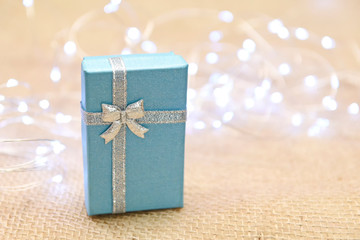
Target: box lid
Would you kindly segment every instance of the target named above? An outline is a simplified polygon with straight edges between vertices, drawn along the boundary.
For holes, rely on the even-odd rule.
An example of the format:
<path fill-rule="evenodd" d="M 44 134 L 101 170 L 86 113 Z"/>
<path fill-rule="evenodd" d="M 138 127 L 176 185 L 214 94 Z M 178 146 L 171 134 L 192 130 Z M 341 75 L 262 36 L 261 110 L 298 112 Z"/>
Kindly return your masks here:
<path fill-rule="evenodd" d="M 127 73 L 127 100 L 128 104 L 136 101 L 142 99 L 144 100 L 144 106 L 145 110 L 182 110 L 186 108 L 186 97 L 187 83 L 187 63 L 181 56 L 171 53 L 149 54 L 119 55 L 105 56 L 85 57 L 82 62 L 82 96 L 82 105 L 83 109 L 89 112 L 100 112 L 102 103 L 112 104 L 112 69 L 108 58 L 121 56 L 124 62 Z"/>

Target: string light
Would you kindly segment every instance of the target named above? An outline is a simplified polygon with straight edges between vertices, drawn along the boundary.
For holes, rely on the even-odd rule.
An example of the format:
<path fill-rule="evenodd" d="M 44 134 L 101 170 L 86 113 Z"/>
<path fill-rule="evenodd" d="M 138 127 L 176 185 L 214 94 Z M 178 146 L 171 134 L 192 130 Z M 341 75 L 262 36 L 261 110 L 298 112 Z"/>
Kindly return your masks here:
<path fill-rule="evenodd" d="M 256 43 L 251 39 L 245 39 L 243 42 L 242 46 L 243 48 L 244 49 L 251 53 L 255 51 L 256 49 Z"/>
<path fill-rule="evenodd" d="M 237 56 L 239 60 L 245 62 L 249 60 L 250 56 L 249 52 L 243 49 L 239 49 L 237 52 Z"/>
<path fill-rule="evenodd" d="M 324 131 L 330 124 L 330 121 L 328 119 L 324 118 L 318 118 L 314 124 L 308 129 L 307 135 L 310 137 L 312 137 L 319 136 L 323 130 Z"/>
<path fill-rule="evenodd" d="M 309 37 L 309 32 L 304 28 L 296 28 L 295 33 L 295 37 L 300 40 L 307 40 Z"/>
<path fill-rule="evenodd" d="M 220 88 L 216 88 L 213 93 L 215 98 L 215 103 L 220 107 L 224 107 L 230 102 L 229 93 L 229 89 L 225 87 L 218 87 Z"/>
<path fill-rule="evenodd" d="M 318 118 L 315 123 L 315 124 L 321 128 L 322 129 L 326 128 L 330 125 L 330 121 L 328 119 L 324 118 Z"/>
<path fill-rule="evenodd" d="M 233 118 L 234 117 L 234 113 L 232 112 L 228 112 L 224 113 L 224 114 L 222 118 L 223 122 L 226 122 L 224 123 L 231 121 Z"/>
<path fill-rule="evenodd" d="M 76 46 L 75 42 L 71 41 L 67 41 L 64 46 L 64 51 L 66 55 L 71 56 L 75 54 L 77 50 L 77 46 Z"/>
<path fill-rule="evenodd" d="M 48 153 L 49 153 L 50 149 L 46 146 L 37 146 L 35 151 L 37 155 L 44 155 Z"/>
<path fill-rule="evenodd" d="M 118 11 L 119 7 L 120 3 L 121 5 L 122 0 L 111 0 L 109 3 L 104 6 L 104 12 L 110 14 L 108 13 L 112 13 Z"/>
<path fill-rule="evenodd" d="M 211 32 L 210 31 L 209 38 L 211 42 L 219 42 L 223 37 L 223 33 L 220 31 L 216 30 Z"/>
<path fill-rule="evenodd" d="M 9 78 L 6 84 L 6 88 L 7 86 L 9 88 L 18 86 L 19 84 L 18 80 L 11 78 L 10 80 Z"/>
<path fill-rule="evenodd" d="M 26 125 L 30 125 L 34 123 L 34 119 L 31 117 L 27 115 L 23 116 L 22 117 L 22 122 Z"/>
<path fill-rule="evenodd" d="M 218 62 L 219 58 L 218 54 L 214 52 L 211 52 L 207 54 L 206 57 L 206 61 L 210 64 L 214 64 Z"/>
<path fill-rule="evenodd" d="M 282 39 L 288 39 L 290 35 L 289 30 L 284 26 L 283 26 L 280 28 L 279 29 L 277 33 L 278 37 Z"/>
<path fill-rule="evenodd" d="M 264 98 L 266 96 L 267 90 L 265 88 L 261 87 L 256 87 L 254 90 L 254 95 L 256 100 L 260 100 Z"/>
<path fill-rule="evenodd" d="M 61 79 L 61 73 L 60 69 L 56 66 L 54 66 L 51 71 L 50 74 L 50 79 L 55 83 L 60 81 Z"/>
<path fill-rule="evenodd" d="M 339 81 L 339 80 L 336 75 L 337 74 L 332 74 L 331 77 L 331 87 L 334 89 L 338 89 L 340 84 Z"/>
<path fill-rule="evenodd" d="M 336 45 L 335 40 L 328 36 L 324 36 L 321 40 L 321 44 L 324 49 L 331 49 L 335 48 Z"/>
<path fill-rule="evenodd" d="M 189 117 L 190 113 L 191 113 L 195 110 L 195 106 L 194 105 L 191 101 L 187 103 L 187 114 Z"/>
<path fill-rule="evenodd" d="M 63 179 L 63 176 L 61 174 L 57 174 L 59 175 L 54 175 L 56 176 L 52 177 L 52 181 L 56 183 L 61 183 Z"/>
<path fill-rule="evenodd" d="M 231 82 L 230 76 L 227 74 L 221 74 L 215 79 L 215 83 L 220 84 L 227 85 L 225 84 L 230 84 Z M 224 86 L 230 91 L 232 87 L 230 85 L 230 87 L 228 86 Z"/>
<path fill-rule="evenodd" d="M 114 4 L 111 0 L 111 2 L 105 5 L 104 8 L 104 12 L 108 14 L 111 13 L 118 11 L 119 7 L 119 4 Z"/>
<path fill-rule="evenodd" d="M 308 88 L 312 88 L 316 86 L 317 84 L 317 77 L 313 75 L 308 75 L 310 76 L 306 76 L 304 79 L 305 86 L 310 87 Z"/>
<path fill-rule="evenodd" d="M 291 68 L 289 64 L 287 63 L 283 63 L 279 65 L 278 70 L 281 75 L 286 75 L 290 74 L 291 70 Z"/>
<path fill-rule="evenodd" d="M 20 101 L 22 102 L 19 102 L 17 110 L 22 113 L 24 113 L 28 111 L 28 106 L 26 102 L 24 101 Z"/>
<path fill-rule="evenodd" d="M 155 43 L 151 41 L 147 40 L 147 41 L 142 42 L 141 47 L 144 51 L 149 53 L 153 53 L 157 52 L 157 47 Z"/>
<path fill-rule="evenodd" d="M 218 16 L 219 19 L 224 22 L 229 23 L 233 21 L 234 17 L 232 13 L 232 12 L 225 10 L 226 11 L 221 11 Z"/>
<path fill-rule="evenodd" d="M 271 86 L 271 82 L 270 79 L 267 78 L 263 80 L 261 86 L 263 89 L 267 91 L 270 90 Z"/>
<path fill-rule="evenodd" d="M 129 48 L 124 48 L 121 52 L 122 55 L 127 55 L 132 53 L 131 49 Z"/>
<path fill-rule="evenodd" d="M 34 0 L 23 0 L 23 5 L 27 8 L 32 7 L 34 3 Z"/>
<path fill-rule="evenodd" d="M 282 21 L 279 19 L 275 19 L 269 22 L 267 27 L 269 32 L 276 34 L 280 31 L 280 28 L 281 30 L 283 26 L 284 26 Z"/>
<path fill-rule="evenodd" d="M 354 115 L 358 114 L 359 112 L 359 105 L 356 103 L 352 103 L 348 106 L 347 110 L 349 114 Z"/>
<path fill-rule="evenodd" d="M 50 102 L 48 100 L 44 99 L 42 100 L 40 100 L 39 103 L 40 108 L 42 108 L 44 110 L 48 109 L 50 105 Z"/>
<path fill-rule="evenodd" d="M 140 42 L 141 38 L 141 33 L 139 29 L 135 27 L 129 27 L 126 32 L 128 39 L 129 39 L 133 42 L 132 43 L 136 44 L 136 43 Z"/>
<path fill-rule="evenodd" d="M 210 111 L 219 115 L 205 123 L 205 121 L 195 119 L 196 114 L 190 114 L 195 129 L 205 129 L 208 125 L 214 128 L 220 128 L 225 123 L 231 121 L 236 125 L 234 117 L 238 109 L 232 109 L 233 106 L 239 106 L 247 110 L 255 109 L 245 113 L 249 114 L 258 113 L 264 110 L 275 109 L 279 111 L 286 111 L 293 107 L 286 96 L 292 93 L 292 86 L 287 89 L 287 84 L 291 85 L 292 80 L 298 72 L 299 63 L 293 60 L 293 55 L 267 55 L 266 49 L 277 51 L 277 46 L 272 44 L 273 39 L 285 47 L 289 46 L 290 41 L 280 41 L 285 39 L 300 40 L 295 43 L 304 45 L 304 41 L 317 39 L 310 35 L 308 30 L 302 27 L 288 28 L 281 19 L 274 19 L 268 22 L 265 19 L 256 26 L 249 26 L 258 32 L 265 41 L 253 34 L 245 28 L 241 30 L 242 36 L 240 41 L 228 47 L 224 40 L 232 39 L 228 36 L 238 31 L 234 24 L 223 24 L 234 22 L 234 15 L 230 10 L 214 12 L 215 19 L 221 24 L 214 29 L 203 31 L 204 37 L 208 42 L 212 43 L 205 53 L 199 48 L 187 53 L 193 57 L 188 67 L 188 72 L 191 80 L 196 79 L 197 83 L 203 81 L 203 86 L 196 88 L 190 84 L 187 95 L 189 112 L 195 111 L 209 111 L 201 109 L 199 104 L 210 100 L 215 108 Z M 122 47 L 121 54 L 128 54 L 141 52 L 154 53 L 161 49 L 165 49 L 161 42 L 154 42 L 146 39 L 155 39 L 144 33 L 136 26 L 125 27 L 125 43 Z M 319 76 L 329 76 L 332 90 L 337 89 L 341 86 L 336 72 L 330 73 L 319 73 L 309 72 L 304 75 L 303 83 L 305 87 L 316 91 L 304 91 L 303 87 L 296 89 L 306 96 L 310 92 L 314 95 L 323 93 L 323 82 L 319 80 Z M 304 125 L 304 120 L 310 121 L 309 113 L 305 111 L 291 114 L 287 117 L 290 126 L 297 127 Z M 23 124 L 33 124 L 34 120 L 28 109 L 33 106 L 24 101 L 17 106 L 18 112 L 29 114 L 21 117 Z M 63 46 L 64 53 L 68 56 L 73 56 L 82 49 L 76 40 L 68 40 Z M 330 123 L 323 119 L 318 119 L 308 130 L 308 134 L 312 136 L 318 135 Z M 331 49 L 337 47 L 334 39 L 328 36 L 324 36 L 315 43 L 318 48 Z M 338 109 L 338 103 L 333 96 L 323 96 L 321 103 L 324 108 L 330 111 Z M 104 13 L 112 13 L 118 11 L 122 0 L 110 0 L 104 7 Z M 55 115 L 55 123 L 69 123 L 77 118 L 71 116 L 58 111 Z M 50 73 L 51 82 L 59 82 L 62 78 L 62 72 L 58 66 L 53 66 Z M 37 106 L 49 113 L 56 104 L 50 106 L 49 100 L 43 99 L 36 102 Z M 347 106 L 347 113 L 356 116 L 359 112 L 359 105 L 354 102 Z M 10 87 L 18 86 L 19 82 L 15 79 L 9 79 L 5 86 Z M 239 65 L 225 64 L 218 64 L 226 61 L 232 57 L 237 57 L 238 61 L 233 62 Z M 268 31 L 274 35 L 267 39 L 267 35 L 262 27 L 267 27 Z M 302 58 L 302 52 L 296 52 L 304 62 L 304 72 L 306 68 L 306 58 Z M 154 28 L 150 34 L 155 32 L 158 23 L 154 22 Z M 4 105 L 0 105 L 0 112 L 5 110 Z M 286 101 L 284 105 L 273 105 L 284 102 L 284 95 Z M 5 97 L 0 94 L 0 101 L 4 101 Z M 234 29 L 220 28 L 225 25 Z M 328 94 L 336 95 L 336 91 L 332 91 Z M 321 105 L 314 112 L 322 110 Z M 180 48 L 170 50 L 181 51 Z M 233 111 L 228 111 L 230 106 Z M 251 60 L 251 64 L 245 63 Z M 270 113 L 269 118 L 273 117 Z M 68 39 L 76 39 L 72 37 Z"/>
<path fill-rule="evenodd" d="M 283 95 L 279 92 L 275 92 L 273 94 L 272 92 L 270 99 L 272 100 L 270 101 L 276 104 L 281 103 L 283 100 Z"/>
<path fill-rule="evenodd" d="M 321 128 L 319 126 L 315 125 L 315 126 L 310 127 L 307 132 L 307 135 L 310 137 L 314 137 L 319 135 L 321 131 Z"/>
<path fill-rule="evenodd" d="M 254 107 L 255 105 L 255 101 L 253 99 L 249 98 L 247 98 L 246 100 L 245 98 L 244 105 L 245 105 L 245 109 L 249 110 L 250 109 Z"/>
<path fill-rule="evenodd" d="M 292 114 L 291 121 L 292 125 L 296 127 L 300 126 L 303 122 L 303 115 L 301 113 L 297 113 L 293 115 Z"/>
<path fill-rule="evenodd" d="M 196 75 L 198 71 L 198 64 L 193 62 L 192 62 L 190 63 L 189 63 L 188 67 L 188 71 L 189 75 Z"/>
<path fill-rule="evenodd" d="M 194 128 L 200 130 L 201 130 L 205 129 L 206 125 L 205 122 L 201 121 L 197 121 L 196 123 L 195 121 Z"/>
<path fill-rule="evenodd" d="M 333 97 L 329 96 L 325 96 L 322 100 L 322 103 L 323 105 L 327 110 L 334 111 L 336 110 L 338 105 L 336 101 Z"/>
<path fill-rule="evenodd" d="M 209 82 L 211 83 L 218 84 L 218 80 L 222 75 L 221 73 L 215 72 L 213 74 L 212 72 L 209 78 Z"/>
<path fill-rule="evenodd" d="M 39 168 L 39 167 L 41 168 L 47 165 L 48 159 L 46 157 L 40 156 L 36 156 L 35 159 L 35 166 Z"/>
<path fill-rule="evenodd" d="M 187 94 L 187 98 L 190 100 L 195 99 L 196 95 L 197 95 L 197 91 L 196 90 L 192 88 L 188 88 Z"/>
<path fill-rule="evenodd" d="M 55 119 L 57 123 L 68 123 L 72 120 L 72 116 L 70 115 L 66 115 L 60 112 L 58 114 L 57 112 Z"/>
<path fill-rule="evenodd" d="M 59 154 L 60 153 L 66 149 L 66 146 L 60 142 L 58 141 L 53 141 L 52 140 L 51 145 L 55 154 Z"/>
<path fill-rule="evenodd" d="M 221 127 L 222 126 L 222 122 L 218 120 L 214 120 L 212 123 L 212 126 L 217 129 Z"/>

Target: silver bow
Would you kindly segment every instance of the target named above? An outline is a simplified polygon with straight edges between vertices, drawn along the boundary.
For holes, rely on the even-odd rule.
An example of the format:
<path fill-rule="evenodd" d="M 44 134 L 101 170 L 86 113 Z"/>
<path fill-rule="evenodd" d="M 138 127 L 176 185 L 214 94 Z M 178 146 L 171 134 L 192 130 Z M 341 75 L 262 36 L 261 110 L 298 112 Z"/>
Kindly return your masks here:
<path fill-rule="evenodd" d="M 149 129 L 146 128 L 137 123 L 136 119 L 144 117 L 145 113 L 143 105 L 143 99 L 136 102 L 128 105 L 125 110 L 121 110 L 117 105 L 102 104 L 102 120 L 105 122 L 112 122 L 111 126 L 102 134 L 100 136 L 105 139 L 105 144 L 106 144 L 113 140 L 120 130 L 126 124 L 131 131 L 138 137 L 144 138 L 144 135 Z"/>

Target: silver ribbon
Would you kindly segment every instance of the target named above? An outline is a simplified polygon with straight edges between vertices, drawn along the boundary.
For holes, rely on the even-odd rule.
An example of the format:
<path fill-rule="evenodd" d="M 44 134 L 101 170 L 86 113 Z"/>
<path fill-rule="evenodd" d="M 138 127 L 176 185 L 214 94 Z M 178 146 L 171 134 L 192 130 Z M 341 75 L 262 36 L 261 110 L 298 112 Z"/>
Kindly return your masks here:
<path fill-rule="evenodd" d="M 126 204 L 125 200 L 126 192 L 126 174 L 125 170 L 126 154 L 126 125 L 137 137 L 145 138 L 145 133 L 150 130 L 139 124 L 156 124 L 181 123 L 186 121 L 186 110 L 164 111 L 145 111 L 143 105 L 143 100 L 127 105 L 127 88 L 126 69 L 121 56 L 114 58 L 109 58 L 113 73 L 113 81 L 112 85 L 113 99 L 113 104 L 102 104 L 102 112 L 87 112 L 81 108 L 82 120 L 86 125 L 111 125 L 104 133 L 99 136 L 105 139 L 105 145 L 113 140 L 112 147 L 112 183 L 113 213 L 124 213 L 126 210 Z"/>
<path fill-rule="evenodd" d="M 114 139 L 121 129 L 122 126 L 126 124 L 131 131 L 138 137 L 144 138 L 144 134 L 149 130 L 139 124 L 134 120 L 141 118 L 145 115 L 143 105 L 143 99 L 136 102 L 127 106 L 125 110 L 123 111 L 115 105 L 102 104 L 102 120 L 105 122 L 112 122 L 111 126 L 102 134 L 100 136 L 105 139 L 105 145 L 109 142 Z"/>

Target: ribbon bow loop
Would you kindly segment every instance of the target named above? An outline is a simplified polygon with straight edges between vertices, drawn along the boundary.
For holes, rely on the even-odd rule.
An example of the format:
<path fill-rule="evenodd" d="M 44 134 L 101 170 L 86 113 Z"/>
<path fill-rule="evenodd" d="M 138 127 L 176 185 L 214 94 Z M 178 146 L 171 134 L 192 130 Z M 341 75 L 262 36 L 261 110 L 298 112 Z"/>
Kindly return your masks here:
<path fill-rule="evenodd" d="M 148 129 L 140 125 L 136 120 L 145 116 L 145 113 L 143 105 L 143 99 L 128 105 L 125 110 L 121 110 L 117 105 L 102 104 L 102 120 L 105 122 L 112 122 L 111 126 L 102 134 L 100 136 L 105 139 L 105 144 L 113 140 L 119 132 L 122 126 L 126 124 L 131 131 L 138 137 L 144 138 L 144 134 L 150 129 Z"/>

